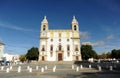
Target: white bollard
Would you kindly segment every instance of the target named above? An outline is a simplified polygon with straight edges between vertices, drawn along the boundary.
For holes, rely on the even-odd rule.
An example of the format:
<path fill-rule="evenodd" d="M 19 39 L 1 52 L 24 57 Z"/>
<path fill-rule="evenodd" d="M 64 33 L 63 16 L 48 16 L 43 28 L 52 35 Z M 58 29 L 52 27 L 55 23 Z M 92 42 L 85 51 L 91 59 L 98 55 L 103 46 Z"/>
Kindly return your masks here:
<path fill-rule="evenodd" d="M 80 66 L 81 70 L 83 67 L 81 64 Z"/>
<path fill-rule="evenodd" d="M 31 69 L 30 68 L 30 66 L 27 66 L 27 70 Z"/>
<path fill-rule="evenodd" d="M 57 71 L 56 70 L 56 66 L 54 67 L 53 68 L 53 72 Z"/>
<path fill-rule="evenodd" d="M 45 70 L 47 70 L 47 66 L 45 66 Z"/>
<path fill-rule="evenodd" d="M 91 69 L 91 65 L 89 65 L 90 70 Z"/>
<path fill-rule="evenodd" d="M 4 70 L 4 66 L 1 66 L 1 70 Z"/>
<path fill-rule="evenodd" d="M 19 66 L 17 67 L 21 69 L 21 66 Z"/>
<path fill-rule="evenodd" d="M 21 67 L 18 67 L 18 73 L 22 72 L 21 71 Z"/>
<path fill-rule="evenodd" d="M 36 70 L 40 69 L 38 68 L 40 67 L 36 66 Z"/>
<path fill-rule="evenodd" d="M 56 65 L 54 67 L 56 70 Z"/>
<path fill-rule="evenodd" d="M 42 72 L 44 72 L 44 68 L 42 66 L 41 71 Z"/>
<path fill-rule="evenodd" d="M 74 65 L 72 65 L 72 69 L 74 69 Z"/>
<path fill-rule="evenodd" d="M 29 68 L 29 72 L 31 73 L 32 72 L 32 68 Z"/>
<path fill-rule="evenodd" d="M 114 70 L 113 69 L 112 65 L 111 67 L 110 65 L 110 71 Z"/>
<path fill-rule="evenodd" d="M 76 71 L 79 71 L 79 67 L 77 65 Z"/>
<path fill-rule="evenodd" d="M 6 71 L 6 73 L 9 73 L 9 68 L 7 68 Z"/>
<path fill-rule="evenodd" d="M 99 71 L 103 70 L 101 68 L 101 66 L 98 66 Z"/>
<path fill-rule="evenodd" d="M 12 66 L 10 66 L 10 70 L 12 70 Z"/>

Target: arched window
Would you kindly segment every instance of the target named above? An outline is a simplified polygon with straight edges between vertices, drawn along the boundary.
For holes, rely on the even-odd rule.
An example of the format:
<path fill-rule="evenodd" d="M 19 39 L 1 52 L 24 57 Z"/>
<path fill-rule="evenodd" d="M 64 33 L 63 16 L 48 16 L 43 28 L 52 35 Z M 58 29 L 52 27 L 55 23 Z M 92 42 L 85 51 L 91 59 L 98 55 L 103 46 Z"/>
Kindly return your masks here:
<path fill-rule="evenodd" d="M 69 57 L 70 56 L 70 52 L 67 52 L 67 56 Z"/>
<path fill-rule="evenodd" d="M 53 51 L 53 45 L 50 46 L 50 51 Z"/>
<path fill-rule="evenodd" d="M 59 39 L 59 42 L 61 42 L 61 39 Z"/>
<path fill-rule="evenodd" d="M 61 43 L 59 46 L 59 51 L 63 50 L 62 49 Z"/>
<path fill-rule="evenodd" d="M 78 45 L 75 45 L 75 51 L 78 51 Z"/>
<path fill-rule="evenodd" d="M 59 33 L 59 37 L 61 37 L 61 33 Z"/>
<path fill-rule="evenodd" d="M 74 30 L 77 30 L 77 28 L 75 24 L 74 26 Z"/>
<path fill-rule="evenodd" d="M 45 46 L 43 44 L 42 49 L 42 51 L 45 51 Z"/>
<path fill-rule="evenodd" d="M 53 39 L 51 39 L 51 42 L 53 42 Z"/>
<path fill-rule="evenodd" d="M 43 26 L 43 31 L 47 30 L 46 29 L 46 26 L 44 24 Z"/>
<path fill-rule="evenodd" d="M 67 46 L 67 51 L 71 50 L 70 49 L 70 46 L 68 44 Z"/>

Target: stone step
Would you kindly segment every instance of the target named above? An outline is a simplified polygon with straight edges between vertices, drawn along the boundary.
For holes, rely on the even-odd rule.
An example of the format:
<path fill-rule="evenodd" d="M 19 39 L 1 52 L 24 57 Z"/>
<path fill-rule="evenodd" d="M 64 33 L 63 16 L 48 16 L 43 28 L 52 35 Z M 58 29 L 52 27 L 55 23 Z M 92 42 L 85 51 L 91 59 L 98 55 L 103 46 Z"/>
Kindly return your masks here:
<path fill-rule="evenodd" d="M 50 67 L 50 69 L 53 68 L 55 66 L 60 69 L 65 69 L 63 68 L 71 69 L 71 68 L 74 63 L 73 61 L 58 61 L 60 62 L 56 61 L 53 62 L 51 61 L 52 62 L 48 61 L 50 62 L 46 61 L 42 62 L 44 61 L 38 63 L 42 66 L 43 66 L 47 65 L 49 69 Z"/>
<path fill-rule="evenodd" d="M 74 61 L 41 61 L 37 63 L 46 64 L 74 64 Z"/>

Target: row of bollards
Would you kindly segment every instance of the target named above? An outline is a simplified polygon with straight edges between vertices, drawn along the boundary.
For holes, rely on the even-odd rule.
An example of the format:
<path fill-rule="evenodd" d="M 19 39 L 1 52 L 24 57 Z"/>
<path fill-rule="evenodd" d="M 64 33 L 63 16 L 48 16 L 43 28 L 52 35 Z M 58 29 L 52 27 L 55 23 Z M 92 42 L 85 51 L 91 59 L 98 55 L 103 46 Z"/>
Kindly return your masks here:
<path fill-rule="evenodd" d="M 102 71 L 102 67 L 100 66 L 98 66 L 98 70 L 101 71 Z M 113 70 L 113 66 L 110 66 L 109 69 L 111 72 Z"/>
<path fill-rule="evenodd" d="M 74 65 L 72 65 L 72 69 L 75 69 L 76 72 L 80 71 L 80 69 L 83 69 L 83 65 L 77 66 L 77 67 Z M 42 67 L 41 67 L 40 71 L 43 72 L 45 72 L 46 69 L 47 71 L 48 67 L 46 66 Z M 9 73 L 11 69 L 12 71 L 13 67 L 11 66 L 7 68 L 6 69 L 6 73 Z M 30 66 L 27 66 L 27 70 L 31 73 L 33 70 Z M 18 66 L 17 71 L 19 74 L 21 71 L 21 66 Z M 56 64 L 52 69 L 53 72 L 56 72 Z M 97 66 L 99 71 L 102 71 L 102 67 L 98 65 L 99 66 Z M 113 70 L 113 66 L 109 66 L 109 70 L 112 71 Z M 34 69 L 39 70 L 39 66 L 35 66 L 37 67 Z M 1 70 L 4 70 L 4 66 L 1 66 Z M 91 65 L 88 66 L 90 70 L 92 67 Z"/>
<path fill-rule="evenodd" d="M 79 69 L 83 69 L 83 66 L 81 65 L 76 67 L 76 69 L 75 68 L 74 64 L 73 66 L 72 64 L 72 69 L 75 69 L 77 71 L 79 71 Z M 98 65 L 98 70 L 101 71 L 102 71 L 102 67 Z M 113 66 L 110 66 L 109 69 L 111 72 L 113 70 Z M 89 65 L 89 69 L 93 68 L 91 67 L 93 66 Z"/>
<path fill-rule="evenodd" d="M 43 67 L 41 67 L 40 71 L 43 72 L 49 68 L 46 66 Z M 7 73 L 11 72 L 9 71 L 12 70 L 12 66 L 11 66 L 7 68 L 6 69 L 6 73 Z M 29 66 L 27 66 L 27 70 L 31 73 L 32 72 L 32 68 Z M 21 66 L 18 66 L 17 71 L 19 74 L 21 71 Z M 54 66 L 52 70 L 54 72 L 56 72 L 56 66 Z M 1 70 L 4 70 L 4 66 L 1 66 Z M 39 66 L 36 66 L 36 70 L 39 70 Z"/>
<path fill-rule="evenodd" d="M 77 66 L 76 69 L 76 71 L 79 71 L 79 66 Z M 75 67 L 76 66 L 72 65 L 72 69 L 75 69 Z M 80 65 L 80 69 L 84 68 L 82 67 L 84 66 Z"/>

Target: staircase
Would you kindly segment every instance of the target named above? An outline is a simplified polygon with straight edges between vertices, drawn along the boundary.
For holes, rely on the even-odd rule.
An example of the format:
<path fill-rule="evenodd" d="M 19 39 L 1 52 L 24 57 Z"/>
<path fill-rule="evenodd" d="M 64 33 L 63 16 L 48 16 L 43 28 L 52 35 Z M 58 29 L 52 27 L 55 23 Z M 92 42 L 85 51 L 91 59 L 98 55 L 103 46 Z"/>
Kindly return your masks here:
<path fill-rule="evenodd" d="M 52 62 L 53 61 L 49 62 L 51 61 L 48 62 L 48 61 L 44 62 L 39 62 L 39 65 L 42 66 L 48 66 L 49 69 L 52 69 L 55 65 L 57 68 L 58 69 L 71 69 L 71 68 L 74 63 L 73 61 L 58 61 L 60 62 L 56 61 Z"/>

